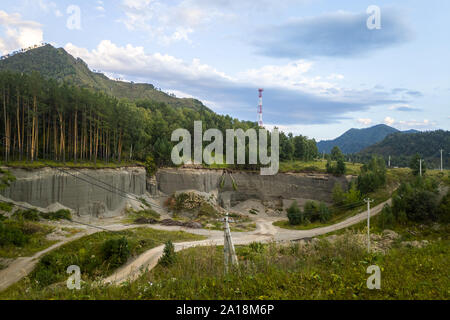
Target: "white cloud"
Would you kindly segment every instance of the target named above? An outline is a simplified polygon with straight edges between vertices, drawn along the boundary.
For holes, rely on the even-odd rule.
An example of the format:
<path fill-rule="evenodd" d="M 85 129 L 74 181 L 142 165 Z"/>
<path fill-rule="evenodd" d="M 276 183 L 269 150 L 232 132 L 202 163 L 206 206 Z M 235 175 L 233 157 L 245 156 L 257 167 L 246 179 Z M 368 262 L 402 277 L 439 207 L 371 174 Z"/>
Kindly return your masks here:
<path fill-rule="evenodd" d="M 234 77 L 226 74 L 208 65 L 201 63 L 198 59 L 194 59 L 189 63 L 175 57 L 158 53 L 152 54 L 146 54 L 143 47 L 135 47 L 131 45 L 120 47 L 108 40 L 102 40 L 95 50 L 90 51 L 77 47 L 70 43 L 66 45 L 65 49 L 75 56 L 81 58 L 94 68 L 123 75 L 133 75 L 142 78 L 156 76 L 162 80 L 190 81 L 195 80 L 204 82 L 212 81 L 211 85 L 219 81 L 226 82 L 230 85 L 251 85 L 257 87 L 276 87 L 319 94 L 332 89 L 338 92 L 342 90 L 330 81 L 322 81 L 320 76 L 306 76 L 313 66 L 312 62 L 301 60 L 292 62 L 285 65 L 267 65 L 257 69 L 250 69 L 239 73 Z"/>
<path fill-rule="evenodd" d="M 77 47 L 70 43 L 65 46 L 66 50 L 76 57 L 80 57 L 93 67 L 108 72 L 134 76 L 142 78 L 157 76 L 159 80 L 174 81 L 191 81 L 195 80 L 210 81 L 225 80 L 230 81 L 233 79 L 209 66 L 201 63 L 198 59 L 194 59 L 189 63 L 166 54 L 155 53 L 150 55 L 144 53 L 144 47 L 135 47 L 131 45 L 120 47 L 107 40 L 102 40 L 95 50 L 90 51 L 86 49 Z"/>
<path fill-rule="evenodd" d="M 146 32 L 152 37 L 154 37 L 163 44 L 168 44 L 174 41 L 178 41 L 183 40 L 190 43 L 189 34 L 195 32 L 195 29 L 208 23 L 222 14 L 219 10 L 209 10 L 208 8 L 196 5 L 193 1 L 187 0 L 172 4 L 163 1 L 147 0 L 123 0 L 122 5 L 124 9 L 125 16 L 118 21 L 123 23 L 127 29 L 132 31 L 137 30 Z"/>
<path fill-rule="evenodd" d="M 395 103 L 387 92 L 373 92 L 369 90 L 357 90 L 341 88 L 333 81 L 325 80 L 328 76 L 318 76 L 313 74 L 313 63 L 301 59 L 284 65 L 268 65 L 231 75 L 225 73 L 196 59 L 185 61 L 170 55 L 158 53 L 148 54 L 144 52 L 144 48 L 130 45 L 119 46 L 108 40 L 102 40 L 96 49 L 88 50 L 69 43 L 64 47 L 70 54 L 83 59 L 91 67 L 110 75 L 114 78 L 120 77 L 139 82 L 151 83 L 166 90 L 177 90 L 203 101 L 210 101 L 215 110 L 225 110 L 226 113 L 246 119 L 254 119 L 257 100 L 257 89 L 261 87 L 265 88 L 264 99 L 264 117 L 268 122 L 285 124 L 294 123 L 312 124 L 323 123 L 344 119 L 344 114 L 355 111 L 360 111 L 380 105 L 385 105 L 387 100 L 391 103 Z"/>
<path fill-rule="evenodd" d="M 61 11 L 57 8 L 57 4 L 55 2 L 46 0 L 39 0 L 38 4 L 41 10 L 42 10 L 47 13 L 50 12 L 52 12 L 55 16 L 59 17 L 63 16 L 62 15 Z"/>
<path fill-rule="evenodd" d="M 5 54 L 17 49 L 24 48 L 37 44 L 43 41 L 43 36 L 42 25 L 34 21 L 22 20 L 21 15 L 17 13 L 9 14 L 7 12 L 0 10 L 0 26 L 3 26 L 5 30 L 5 36 L 0 39 L 0 53 Z"/>
<path fill-rule="evenodd" d="M 396 104 L 389 107 L 389 110 L 392 110 L 406 112 L 421 111 L 419 108 L 412 106 L 408 104 Z"/>
<path fill-rule="evenodd" d="M 357 122 L 363 125 L 370 125 L 372 123 L 372 119 L 366 118 L 361 118 L 357 119 Z"/>
<path fill-rule="evenodd" d="M 384 123 L 387 125 L 392 126 L 395 122 L 396 121 L 392 118 L 388 116 L 386 118 L 385 116 Z"/>
<path fill-rule="evenodd" d="M 282 7 L 286 7 L 291 0 L 286 0 L 275 4 L 268 0 L 255 1 L 253 0 L 243 0 L 239 1 L 231 0 L 182 0 L 174 1 L 152 0 L 122 0 L 122 4 L 124 16 L 117 21 L 123 23 L 128 30 L 135 30 L 144 31 L 165 45 L 175 41 L 184 41 L 191 42 L 188 35 L 195 32 L 199 29 L 208 27 L 210 25 L 225 22 L 236 24 L 243 19 L 248 18 L 248 15 L 252 13 L 272 10 L 274 13 Z"/>
<path fill-rule="evenodd" d="M 401 127 L 406 128 L 430 128 L 436 126 L 437 123 L 435 121 L 431 121 L 427 119 L 425 119 L 421 121 L 414 120 L 404 121 L 399 121 L 398 123 Z"/>

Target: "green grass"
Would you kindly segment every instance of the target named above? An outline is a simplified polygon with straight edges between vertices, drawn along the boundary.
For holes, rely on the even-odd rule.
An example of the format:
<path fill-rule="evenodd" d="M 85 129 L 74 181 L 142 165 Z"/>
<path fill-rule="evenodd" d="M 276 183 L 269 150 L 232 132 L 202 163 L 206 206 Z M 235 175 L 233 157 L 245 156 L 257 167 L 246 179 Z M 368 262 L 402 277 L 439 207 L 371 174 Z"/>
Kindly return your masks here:
<path fill-rule="evenodd" d="M 395 223 L 391 226 L 384 228 L 380 227 L 379 221 L 380 219 L 380 215 L 370 218 L 370 232 L 376 234 L 381 234 L 386 229 L 392 230 L 400 235 L 400 241 L 425 240 L 450 240 L 450 225 L 446 223 L 436 223 L 430 222 L 424 223 L 408 222 L 405 224 L 401 224 Z M 367 232 L 367 219 L 352 226 L 319 236 L 322 238 L 332 235 L 342 235 L 348 231 L 357 232 Z"/>
<path fill-rule="evenodd" d="M 448 240 L 437 240 L 424 248 L 394 247 L 385 255 L 378 253 L 368 254 L 363 247 L 357 246 L 347 237 L 332 243 L 321 241 L 317 245 L 303 246 L 297 244 L 283 245 L 272 243 L 236 247 L 240 268 L 224 275 L 222 247 L 202 247 L 192 248 L 179 252 L 175 263 L 169 267 L 157 266 L 151 271 L 144 274 L 136 281 L 118 286 L 99 286 L 89 280 L 83 284 L 81 290 L 69 290 L 63 286 L 34 289 L 31 280 L 23 283 L 20 292 L 17 287 L 14 295 L 0 295 L 0 298 L 33 299 L 207 299 L 225 300 L 230 299 L 418 299 L 449 299 L 450 280 L 448 276 L 450 247 Z M 367 267 L 374 264 L 381 268 L 381 290 L 369 290 L 366 286 L 368 275 L 366 271 Z"/>
<path fill-rule="evenodd" d="M 282 173 L 290 172 L 297 173 L 305 172 L 320 173 L 326 173 L 326 160 L 303 161 L 297 160 L 290 161 L 280 161 L 279 172 Z M 346 174 L 351 175 L 358 175 L 361 165 L 363 164 L 346 162 Z M 233 168 L 233 165 L 221 164 L 214 164 L 208 165 L 204 164 L 203 167 L 211 169 L 226 169 Z"/>
<path fill-rule="evenodd" d="M 13 203 L 5 202 L 0 202 L 0 211 L 7 212 L 11 212 L 12 209 L 14 205 Z"/>
<path fill-rule="evenodd" d="M 30 256 L 49 247 L 58 241 L 47 240 L 46 236 L 54 230 L 54 228 L 50 226 L 39 223 L 28 221 L 15 221 L 7 220 L 2 223 L 8 226 L 12 226 L 17 227 L 25 234 L 28 239 L 26 243 L 21 246 L 11 244 L 0 246 L 0 257 L 8 258 L 12 258 Z"/>
<path fill-rule="evenodd" d="M 280 162 L 279 172 L 307 172 L 326 173 L 326 166 L 327 160 L 305 161 L 300 161 L 296 160 L 294 161 L 286 161 Z M 359 174 L 361 164 L 353 163 L 346 162 L 346 174 L 355 175 Z"/>
<path fill-rule="evenodd" d="M 126 211 L 126 217 L 121 221 L 124 223 L 134 223 L 136 219 L 140 218 L 144 218 L 148 219 L 151 218 L 157 220 L 161 219 L 160 218 L 160 214 L 155 211 L 151 209 L 146 209 L 137 211 L 130 209 Z"/>
<path fill-rule="evenodd" d="M 96 164 L 91 161 L 77 161 L 76 163 L 72 161 L 68 161 L 64 162 L 49 160 L 22 161 L 21 161 L 9 161 L 8 162 L 0 161 L 0 166 L 4 166 L 12 168 L 17 168 L 29 170 L 37 169 L 46 167 L 59 168 L 76 168 L 80 169 L 84 168 L 93 169 L 119 168 L 123 167 L 140 166 L 144 166 L 143 162 L 135 161 L 108 162 L 97 160 Z"/>
<path fill-rule="evenodd" d="M 175 241 L 182 241 L 199 240 L 204 239 L 204 237 L 180 231 L 165 231 L 148 228 L 136 228 L 127 230 L 115 232 L 101 232 L 86 236 L 66 244 L 56 249 L 42 257 L 36 267 L 31 274 L 23 279 L 0 294 L 0 299 L 11 298 L 13 299 L 26 297 L 25 288 L 39 291 L 49 286 L 58 286 L 58 283 L 63 283 L 67 278 L 66 270 L 69 265 L 77 265 L 81 268 L 82 279 L 92 281 L 109 275 L 115 270 L 103 256 L 102 249 L 103 244 L 108 240 L 124 237 L 128 240 L 128 244 L 131 252 L 131 258 L 135 257 L 147 250 L 162 244 L 169 240 Z"/>

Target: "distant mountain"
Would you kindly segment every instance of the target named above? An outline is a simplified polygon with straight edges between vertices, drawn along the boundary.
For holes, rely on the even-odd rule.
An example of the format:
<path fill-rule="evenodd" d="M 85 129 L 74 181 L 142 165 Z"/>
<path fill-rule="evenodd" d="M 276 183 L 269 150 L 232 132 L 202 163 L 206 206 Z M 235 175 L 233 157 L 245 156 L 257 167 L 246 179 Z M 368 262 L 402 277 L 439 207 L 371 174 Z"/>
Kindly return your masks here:
<path fill-rule="evenodd" d="M 344 154 L 356 153 L 369 146 L 381 141 L 390 134 L 395 133 L 400 131 L 384 124 L 380 124 L 369 128 L 357 129 L 353 128 L 347 131 L 343 134 L 337 138 L 333 140 L 326 140 L 318 142 L 317 145 L 319 152 L 330 153 L 333 147 L 338 146 Z"/>
<path fill-rule="evenodd" d="M 197 110 L 208 109 L 199 100 L 188 98 L 177 98 L 155 89 L 153 85 L 141 83 L 131 83 L 112 80 L 101 73 L 92 72 L 84 61 L 79 58 L 76 59 L 62 48 L 55 48 L 49 44 L 28 51 L 16 54 L 6 59 L 0 60 L 0 71 L 9 71 L 21 73 L 30 73 L 37 70 L 44 78 L 70 82 L 80 87 L 89 88 L 100 91 L 118 98 L 127 98 L 131 100 L 148 99 L 158 102 L 162 102 L 175 107 L 186 107 L 193 108 Z"/>
<path fill-rule="evenodd" d="M 443 156 L 444 162 L 444 166 L 448 168 L 450 162 L 450 158 L 448 155 L 450 152 L 450 131 L 436 130 L 437 131 L 419 132 L 409 134 L 395 133 L 388 136 L 380 142 L 366 148 L 357 154 L 362 158 L 368 158 L 374 155 L 380 155 L 387 159 L 390 155 L 392 164 L 396 166 L 408 166 L 409 162 L 409 158 L 417 153 L 421 155 L 428 163 L 432 164 L 432 167 L 437 168 L 440 166 L 440 149 L 444 150 Z"/>
<path fill-rule="evenodd" d="M 376 154 L 390 156 L 410 156 L 418 153 L 425 157 L 440 157 L 440 148 L 444 149 L 448 154 L 450 151 L 450 131 L 438 130 L 436 131 L 420 132 L 409 134 L 396 133 L 388 136 L 380 142 L 366 148 L 359 153 L 362 154 Z"/>

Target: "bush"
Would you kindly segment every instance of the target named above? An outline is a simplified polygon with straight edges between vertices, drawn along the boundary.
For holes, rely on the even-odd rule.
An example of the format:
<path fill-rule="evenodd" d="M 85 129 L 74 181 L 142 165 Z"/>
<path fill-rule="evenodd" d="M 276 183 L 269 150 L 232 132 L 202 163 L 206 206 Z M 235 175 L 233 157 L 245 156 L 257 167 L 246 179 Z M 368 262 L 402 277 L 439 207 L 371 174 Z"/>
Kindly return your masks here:
<path fill-rule="evenodd" d="M 312 222 L 319 221 L 323 223 L 328 222 L 331 217 L 331 213 L 329 209 L 326 205 L 325 203 L 321 202 L 319 203 L 315 201 L 307 201 L 305 204 L 303 213 L 306 221 Z"/>
<path fill-rule="evenodd" d="M 102 252 L 104 259 L 108 261 L 111 267 L 115 268 L 120 266 L 124 264 L 129 258 L 131 253 L 127 239 L 124 237 L 116 239 L 112 239 L 105 241 L 102 247 Z"/>
<path fill-rule="evenodd" d="M 158 263 L 161 265 L 166 267 L 171 265 L 176 262 L 176 254 L 174 246 L 171 240 L 168 240 L 165 245 L 164 249 L 163 254 L 159 260 Z"/>
<path fill-rule="evenodd" d="M 311 222 L 319 220 L 320 215 L 319 214 L 319 204 L 315 201 L 307 201 L 304 206 L 304 210 L 303 211 L 305 218 Z"/>
<path fill-rule="evenodd" d="M 378 218 L 378 225 L 380 229 L 392 228 L 395 224 L 395 217 L 392 211 L 392 208 L 387 204 L 385 204 Z"/>
<path fill-rule="evenodd" d="M 324 223 L 329 221 L 331 217 L 331 212 L 328 207 L 327 207 L 325 203 L 321 202 L 319 206 L 319 218 L 320 222 Z"/>
<path fill-rule="evenodd" d="M 364 195 L 375 191 L 386 183 L 386 168 L 384 160 L 380 157 L 373 156 L 369 162 L 361 167 L 361 171 L 358 177 L 357 183 L 359 191 Z"/>
<path fill-rule="evenodd" d="M 361 193 L 358 189 L 356 184 L 353 182 L 351 182 L 349 186 L 349 190 L 344 194 L 344 204 L 347 205 L 353 205 L 361 201 Z"/>
<path fill-rule="evenodd" d="M 4 202 L 0 202 L 0 211 L 8 212 L 12 212 L 11 211 L 13 207 L 13 204 L 12 203 Z"/>
<path fill-rule="evenodd" d="M 329 158 L 327 161 L 326 168 L 326 172 L 331 174 L 340 175 L 345 174 L 346 172 L 346 166 L 344 161 L 343 158 L 341 158 L 337 160 L 336 164 L 335 166 Z"/>
<path fill-rule="evenodd" d="M 436 211 L 436 216 L 439 221 L 443 223 L 449 223 L 450 221 L 450 193 L 449 191 L 445 197 L 444 196 L 439 206 Z"/>
<path fill-rule="evenodd" d="M 24 220 L 35 221 L 39 221 L 39 211 L 38 211 L 35 209 L 30 209 L 28 210 L 17 210 L 13 215 L 13 216 L 15 219 Z"/>
<path fill-rule="evenodd" d="M 71 220 L 71 214 L 69 210 L 65 209 L 61 209 L 55 212 L 45 212 L 47 213 L 42 212 L 41 211 L 40 216 L 45 219 L 52 220 L 58 220 L 62 219 Z"/>
<path fill-rule="evenodd" d="M 0 246 L 12 245 L 21 246 L 25 245 L 29 240 L 29 238 L 24 234 L 22 230 L 18 225 L 14 223 L 10 223 L 0 222 Z"/>
<path fill-rule="evenodd" d="M 147 176 L 151 177 L 155 174 L 157 170 L 157 166 L 155 162 L 153 157 L 149 156 L 148 155 L 145 161 L 145 167 L 147 175 Z"/>
<path fill-rule="evenodd" d="M 392 210 L 398 221 L 399 215 L 405 215 L 408 221 L 421 222 L 433 220 L 433 221 L 437 220 L 438 213 L 437 208 L 437 189 L 435 184 L 432 180 L 419 178 L 412 184 L 403 182 L 395 193 L 393 197 Z"/>
<path fill-rule="evenodd" d="M 336 182 L 333 188 L 332 193 L 332 199 L 334 204 L 336 205 L 340 205 L 344 204 L 345 198 L 345 192 L 344 192 L 340 183 Z"/>
<path fill-rule="evenodd" d="M 304 216 L 296 201 L 295 200 L 287 210 L 287 216 L 290 224 L 293 225 L 298 225 L 304 222 Z"/>

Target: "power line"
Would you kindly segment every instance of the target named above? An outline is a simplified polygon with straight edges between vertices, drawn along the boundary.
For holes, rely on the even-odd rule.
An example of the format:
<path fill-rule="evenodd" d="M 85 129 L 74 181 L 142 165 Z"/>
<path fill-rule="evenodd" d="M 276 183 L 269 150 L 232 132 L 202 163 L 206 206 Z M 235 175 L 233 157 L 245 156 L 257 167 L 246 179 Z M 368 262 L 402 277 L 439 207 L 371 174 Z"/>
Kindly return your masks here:
<path fill-rule="evenodd" d="M 110 232 L 118 232 L 116 231 L 110 230 L 105 228 L 89 224 L 81 222 L 71 219 L 69 221 L 79 224 L 88 226 L 99 229 L 104 230 Z M 32 210 L 32 208 L 27 207 L 20 205 L 16 203 L 12 203 L 14 206 L 15 206 L 28 210 Z M 11 203 L 6 201 L 0 200 L 0 202 L 4 203 L 11 204 Z"/>
<path fill-rule="evenodd" d="M 98 187 L 109 192 L 114 193 L 124 198 L 129 199 L 135 201 L 139 201 L 139 200 L 135 198 L 135 196 L 128 193 L 124 192 L 125 195 L 115 192 L 114 191 L 85 179 L 71 173 L 64 169 L 56 167 L 52 168 L 70 175 L 87 183 Z M 157 205 L 153 204 L 150 204 L 150 209 L 152 205 L 154 205 L 153 206 L 161 209 L 164 210 L 163 208 Z M 52 167 L 50 164 L 46 163 L 47 162 L 42 161 L 43 164 Z M 101 183 L 103 183 L 114 189 L 115 187 L 108 184 L 104 182 Z M 2 142 L 0 142 L 2 145 L 7 146 Z M 131 195 L 133 197 L 131 197 L 127 195 Z"/>

